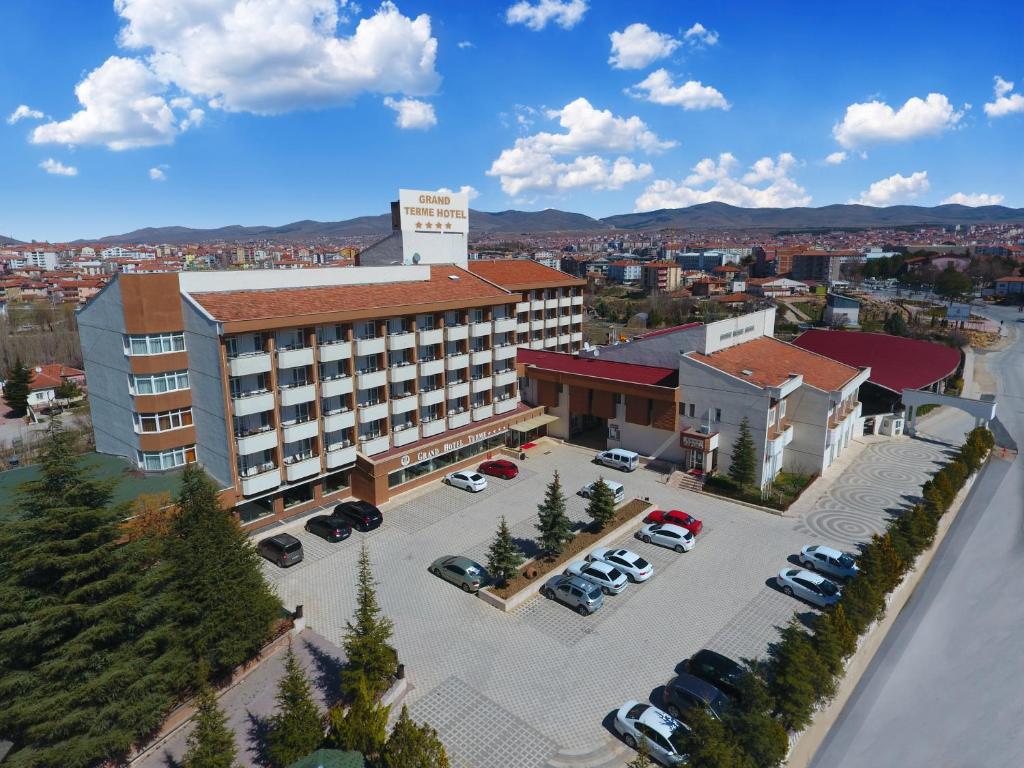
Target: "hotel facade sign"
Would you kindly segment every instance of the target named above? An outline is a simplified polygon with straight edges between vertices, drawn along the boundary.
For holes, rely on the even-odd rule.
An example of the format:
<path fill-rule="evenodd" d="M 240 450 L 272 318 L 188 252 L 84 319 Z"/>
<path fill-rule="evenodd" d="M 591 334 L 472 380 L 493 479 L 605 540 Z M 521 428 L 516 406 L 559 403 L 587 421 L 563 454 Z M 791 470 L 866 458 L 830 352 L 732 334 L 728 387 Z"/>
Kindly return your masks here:
<path fill-rule="evenodd" d="M 419 233 L 468 235 L 469 223 L 469 211 L 468 194 L 462 193 L 399 189 L 399 200 L 401 228 L 403 232 L 410 231 Z"/>

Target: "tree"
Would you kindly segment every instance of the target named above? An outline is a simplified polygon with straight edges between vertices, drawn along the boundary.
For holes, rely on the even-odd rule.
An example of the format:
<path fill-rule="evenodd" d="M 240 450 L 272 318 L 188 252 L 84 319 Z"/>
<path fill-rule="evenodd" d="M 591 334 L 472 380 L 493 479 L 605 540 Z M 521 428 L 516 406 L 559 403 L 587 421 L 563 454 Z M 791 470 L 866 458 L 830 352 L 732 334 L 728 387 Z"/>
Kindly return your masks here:
<path fill-rule="evenodd" d="M 814 706 L 822 695 L 822 680 L 833 681 L 832 676 L 811 642 L 809 635 L 800 626 L 796 617 L 782 630 L 780 639 L 773 649 L 769 670 L 768 684 L 775 703 L 775 711 L 782 725 L 789 731 L 799 731 L 809 723 Z"/>
<path fill-rule="evenodd" d="M 409 716 L 407 707 L 403 705 L 400 715 L 383 749 L 380 762 L 381 768 L 449 768 L 450 764 L 443 744 L 434 729 L 427 724 L 417 725 Z"/>
<path fill-rule="evenodd" d="M 746 756 L 745 768 L 777 768 L 785 757 L 789 749 L 789 740 L 785 729 L 777 719 L 772 717 L 773 703 L 765 681 L 756 670 L 751 669 L 736 682 L 739 692 L 734 705 L 727 710 L 723 719 L 727 726 L 734 734 L 740 748 Z"/>
<path fill-rule="evenodd" d="M 860 635 L 877 619 L 883 615 L 885 604 L 884 597 L 874 582 L 869 578 L 864 578 L 862 574 L 848 583 L 844 588 L 841 601 L 850 624 L 856 633 Z"/>
<path fill-rule="evenodd" d="M 488 550 L 488 570 L 498 586 L 502 587 L 507 585 L 509 579 L 515 576 L 516 571 L 525 559 L 512 537 L 505 517 L 502 515 L 497 533 Z"/>
<path fill-rule="evenodd" d="M 365 677 L 358 675 L 353 686 L 351 701 L 347 709 L 343 711 L 340 705 L 330 712 L 330 740 L 337 748 L 357 751 L 368 757 L 373 757 L 379 754 L 386 742 L 388 713 L 390 708 L 381 705 L 369 686 Z"/>
<path fill-rule="evenodd" d="M 15 416 L 22 417 L 28 412 L 28 398 L 31 392 L 30 385 L 32 377 L 32 371 L 18 358 L 4 383 L 3 396 L 4 402 Z"/>
<path fill-rule="evenodd" d="M 258 653 L 280 613 L 282 605 L 263 578 L 258 553 L 232 514 L 221 506 L 216 485 L 198 465 L 190 464 L 182 472 L 180 489 L 176 499 L 178 512 L 173 519 L 171 536 L 164 551 L 183 645 L 194 653 L 196 674 L 204 664 L 213 677 L 223 675 Z"/>
<path fill-rule="evenodd" d="M 283 768 L 316 750 L 324 740 L 324 721 L 319 708 L 313 698 L 307 677 L 289 642 L 284 665 L 284 674 L 278 685 L 276 714 L 271 718 L 267 742 L 267 753 L 273 766 Z"/>
<path fill-rule="evenodd" d="M 686 722 L 689 728 L 684 738 L 683 752 L 688 755 L 688 764 L 705 768 L 741 768 L 743 754 L 733 735 L 722 721 L 711 715 L 704 707 L 693 707 L 686 714 Z"/>
<path fill-rule="evenodd" d="M 55 393 L 58 398 L 68 400 L 79 397 L 82 393 L 82 392 L 75 381 L 71 380 L 64 381 L 56 388 Z"/>
<path fill-rule="evenodd" d="M 818 653 L 833 675 L 838 676 L 843 672 L 843 663 L 857 648 L 858 637 L 847 617 L 843 606 L 840 602 L 832 610 L 816 615 L 813 624 L 813 643 Z"/>
<path fill-rule="evenodd" d="M 898 311 L 894 312 L 886 316 L 883 326 L 885 332 L 890 335 L 897 336 L 907 336 L 907 325 L 902 313 Z"/>
<path fill-rule="evenodd" d="M 220 709 L 216 698 L 212 690 L 204 683 L 197 699 L 197 710 L 195 716 L 195 725 L 187 741 L 187 749 L 182 759 L 182 768 L 235 768 L 236 747 L 233 735 L 227 728 L 225 715 Z"/>
<path fill-rule="evenodd" d="M 951 263 L 935 277 L 934 288 L 935 293 L 946 298 L 955 298 L 970 292 L 973 287 L 972 281 L 968 275 L 958 270 Z"/>
<path fill-rule="evenodd" d="M 741 486 L 749 486 L 754 484 L 756 477 L 756 455 L 748 419 L 744 416 L 740 424 L 739 435 L 733 447 L 731 462 L 728 473 L 730 478 Z"/>
<path fill-rule="evenodd" d="M 536 527 L 540 535 L 539 542 L 541 548 L 551 556 L 556 556 L 562 552 L 565 544 L 573 538 L 570 522 L 566 514 L 566 500 L 562 490 L 558 471 L 556 470 L 552 480 L 547 487 L 544 500 L 538 508 L 538 515 L 539 519 Z"/>
<path fill-rule="evenodd" d="M 347 622 L 347 628 L 343 642 L 347 660 L 341 674 L 342 693 L 350 699 L 359 693 L 361 686 L 366 686 L 374 700 L 385 692 L 397 668 L 397 651 L 389 644 L 393 633 L 393 622 L 383 615 L 376 596 L 375 581 L 372 572 L 368 551 L 364 541 L 359 557 L 357 579 L 357 603 L 353 621 Z"/>
<path fill-rule="evenodd" d="M 635 758 L 626 764 L 626 768 L 650 768 L 653 764 L 649 756 L 649 750 L 646 737 L 641 736 L 639 743 L 637 745 L 637 753 Z"/>
<path fill-rule="evenodd" d="M 602 530 L 615 516 L 615 502 L 613 492 L 600 476 L 592 489 L 586 510 L 587 515 L 592 518 L 598 530 Z"/>

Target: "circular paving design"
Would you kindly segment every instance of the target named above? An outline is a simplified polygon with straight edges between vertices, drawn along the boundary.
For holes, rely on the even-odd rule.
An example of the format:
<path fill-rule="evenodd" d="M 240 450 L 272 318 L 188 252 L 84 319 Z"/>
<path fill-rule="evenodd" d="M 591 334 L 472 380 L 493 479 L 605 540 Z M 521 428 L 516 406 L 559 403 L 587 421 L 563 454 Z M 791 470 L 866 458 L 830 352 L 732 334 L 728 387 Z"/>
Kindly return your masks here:
<path fill-rule="evenodd" d="M 854 512 L 849 510 L 830 510 L 826 509 L 812 513 L 805 518 L 801 527 L 810 533 L 831 542 L 848 545 L 854 545 L 869 540 L 872 535 L 881 531 L 882 527 L 879 516 L 875 514 Z"/>

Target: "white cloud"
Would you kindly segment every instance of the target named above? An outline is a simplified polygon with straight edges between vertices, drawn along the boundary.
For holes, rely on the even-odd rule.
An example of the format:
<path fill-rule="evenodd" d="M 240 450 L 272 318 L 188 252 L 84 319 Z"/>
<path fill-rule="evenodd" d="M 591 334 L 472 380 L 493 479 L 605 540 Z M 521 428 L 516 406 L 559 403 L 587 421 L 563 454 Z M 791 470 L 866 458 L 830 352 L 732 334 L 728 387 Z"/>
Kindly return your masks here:
<path fill-rule="evenodd" d="M 833 136 L 840 145 L 848 149 L 861 145 L 886 141 L 902 141 L 940 133 L 955 126 L 963 116 L 963 112 L 955 110 L 947 97 L 938 93 L 931 93 L 924 99 L 913 97 L 909 99 L 897 110 L 878 100 L 852 104 L 847 107 L 844 119 L 833 126 Z"/>
<path fill-rule="evenodd" d="M 997 75 L 994 79 L 994 101 L 984 104 L 984 111 L 990 117 L 999 117 L 1018 112 L 1024 112 L 1024 95 L 1013 93 L 1014 83 L 1006 80 Z"/>
<path fill-rule="evenodd" d="M 908 178 L 897 173 L 885 179 L 872 183 L 867 191 L 861 193 L 859 198 L 849 202 L 864 205 L 880 207 L 911 201 L 930 189 L 930 184 L 926 170 L 912 173 Z"/>
<path fill-rule="evenodd" d="M 434 108 L 430 103 L 411 98 L 395 99 L 387 96 L 384 100 L 384 105 L 394 110 L 397 114 L 395 124 L 402 129 L 427 129 L 437 124 Z"/>
<path fill-rule="evenodd" d="M 621 32 L 615 31 L 610 34 L 611 46 L 611 55 L 607 61 L 616 69 L 641 69 L 658 59 L 668 56 L 680 46 L 680 42 L 669 35 L 654 31 L 644 23 L 632 23 Z"/>
<path fill-rule="evenodd" d="M 940 202 L 943 204 L 958 204 L 972 207 L 994 205 L 1001 205 L 1005 199 L 1003 194 L 973 193 L 967 193 L 957 192 L 947 197 Z"/>
<path fill-rule="evenodd" d="M 511 24 L 522 24 L 534 31 L 543 30 L 551 20 L 564 29 L 571 29 L 581 21 L 588 8 L 588 4 L 583 0 L 538 0 L 532 3 L 527 0 L 521 0 L 508 8 L 506 12 L 506 23 Z"/>
<path fill-rule="evenodd" d="M 7 123 L 12 125 L 23 119 L 44 119 L 44 113 L 40 111 L 32 109 L 26 105 L 22 104 L 17 107 L 10 115 L 7 119 Z"/>
<path fill-rule="evenodd" d="M 73 166 L 67 166 L 60 162 L 52 158 L 48 158 L 40 163 L 38 166 L 49 174 L 65 176 L 76 176 L 79 170 Z"/>
<path fill-rule="evenodd" d="M 83 108 L 66 120 L 49 122 L 35 128 L 30 136 L 33 143 L 90 144 L 104 144 L 114 150 L 118 150 L 171 143 L 178 134 L 202 122 L 204 111 L 192 106 L 191 98 L 183 97 L 168 100 L 162 95 L 167 88 L 145 64 L 136 59 L 113 56 L 86 76 L 76 87 L 75 94 Z"/>
<path fill-rule="evenodd" d="M 475 47 L 471 41 L 467 40 L 457 42 L 457 47 L 461 49 L 467 49 Z"/>
<path fill-rule="evenodd" d="M 848 159 L 848 154 L 844 151 L 837 151 L 831 153 L 825 158 L 824 163 L 831 165 L 840 165 Z"/>
<path fill-rule="evenodd" d="M 152 167 L 148 170 L 149 179 L 156 181 L 165 181 L 167 177 L 166 176 L 165 169 L 169 168 L 168 164 Z"/>
<path fill-rule="evenodd" d="M 782 207 L 807 206 L 812 199 L 789 174 L 799 163 L 791 153 L 781 153 L 776 158 L 764 157 L 755 162 L 740 179 L 735 176 L 740 164 L 731 153 L 722 153 L 717 161 L 712 158 L 704 158 L 693 167 L 692 173 L 679 182 L 663 179 L 653 181 L 635 201 L 635 211 L 646 211 L 664 208 L 675 208 L 716 201 L 743 207 Z"/>
<path fill-rule="evenodd" d="M 639 150 L 654 152 L 673 147 L 677 142 L 660 140 L 637 115 L 626 118 L 614 116 L 610 110 L 599 110 L 593 107 L 587 99 L 580 97 L 559 110 L 548 110 L 545 114 L 550 119 L 558 118 L 560 126 L 566 129 L 566 133 L 555 133 L 541 132 L 516 142 L 526 142 L 538 150 L 561 154 L 592 150 L 602 150 L 608 152 L 625 152 Z"/>
<path fill-rule="evenodd" d="M 718 43 L 719 36 L 717 32 L 709 29 L 699 22 L 697 22 L 690 27 L 684 34 L 684 39 L 696 45 L 703 45 L 712 46 Z"/>
<path fill-rule="evenodd" d="M 728 110 L 731 106 L 721 92 L 711 86 L 706 86 L 699 82 L 691 80 L 676 86 L 671 75 L 664 69 L 657 69 L 642 81 L 626 91 L 631 96 L 658 104 L 670 106 L 678 106 L 686 110 L 702 110 L 714 108 Z"/>
<path fill-rule="evenodd" d="M 467 195 L 468 200 L 472 201 L 480 195 L 479 191 L 470 185 L 463 185 L 456 191 L 451 190 L 453 189 L 442 187 L 436 191 L 440 194 L 452 194 L 456 192 Z"/>

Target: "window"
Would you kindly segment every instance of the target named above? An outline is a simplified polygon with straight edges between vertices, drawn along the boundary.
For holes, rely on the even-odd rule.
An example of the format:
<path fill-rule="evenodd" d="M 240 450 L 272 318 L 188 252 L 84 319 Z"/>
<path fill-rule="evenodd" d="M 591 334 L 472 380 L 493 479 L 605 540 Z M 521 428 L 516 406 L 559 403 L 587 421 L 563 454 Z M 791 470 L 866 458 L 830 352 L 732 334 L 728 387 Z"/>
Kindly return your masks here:
<path fill-rule="evenodd" d="M 356 337 L 359 339 L 371 339 L 377 337 L 377 329 L 375 323 L 371 321 L 366 321 L 356 325 Z"/>
<path fill-rule="evenodd" d="M 188 372 L 185 370 L 180 371 L 141 375 L 133 374 L 129 376 L 129 388 L 131 393 L 135 395 L 142 395 L 159 394 L 167 392 L 189 389 Z"/>
<path fill-rule="evenodd" d="M 691 403 L 689 405 L 689 417 L 693 418 L 695 415 L 695 404 Z"/>
<path fill-rule="evenodd" d="M 190 446 L 174 448 L 163 451 L 149 452 L 139 452 L 138 461 L 140 468 L 146 471 L 159 471 L 177 468 L 196 461 L 196 447 Z"/>
<path fill-rule="evenodd" d="M 470 322 L 475 323 L 479 323 L 484 321 L 485 317 L 484 310 L 480 308 L 475 308 L 470 310 Z"/>
<path fill-rule="evenodd" d="M 782 399 L 779 403 L 779 412 L 778 410 L 780 420 L 785 417 L 786 413 L 787 399 Z"/>
<path fill-rule="evenodd" d="M 680 403 L 678 408 L 679 416 L 685 417 L 686 415 L 686 404 L 684 403 Z"/>
<path fill-rule="evenodd" d="M 184 332 L 173 332 L 149 335 L 129 335 L 124 337 L 125 353 L 131 356 L 137 356 L 163 354 L 181 351 L 185 351 Z"/>
<path fill-rule="evenodd" d="M 722 414 L 721 409 L 717 408 L 715 410 L 715 421 L 716 423 L 721 422 L 722 416 Z"/>
<path fill-rule="evenodd" d="M 433 330 L 435 326 L 435 319 L 433 313 L 428 315 L 421 315 L 417 317 L 417 328 L 422 331 L 427 330 Z"/>
<path fill-rule="evenodd" d="M 136 431 L 144 433 L 162 432 L 189 426 L 193 424 L 193 416 L 191 408 L 148 414 L 135 414 Z"/>

